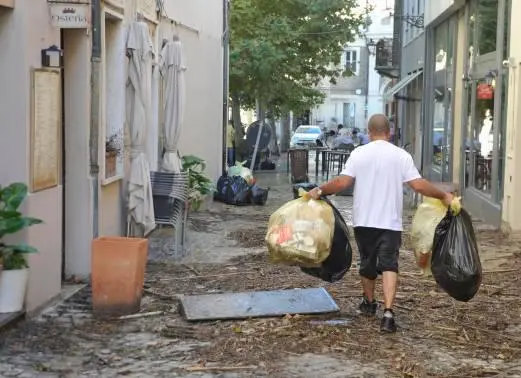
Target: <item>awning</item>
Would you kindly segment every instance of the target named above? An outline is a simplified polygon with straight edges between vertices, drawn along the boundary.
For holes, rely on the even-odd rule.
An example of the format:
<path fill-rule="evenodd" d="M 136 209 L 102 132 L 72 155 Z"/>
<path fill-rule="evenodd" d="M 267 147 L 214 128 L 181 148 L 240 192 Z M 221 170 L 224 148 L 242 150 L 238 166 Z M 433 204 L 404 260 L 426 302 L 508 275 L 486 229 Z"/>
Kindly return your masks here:
<path fill-rule="evenodd" d="M 397 83 L 387 91 L 384 94 L 384 100 L 386 101 L 390 101 L 395 94 L 396 94 L 406 87 L 414 80 L 422 74 L 424 72 L 421 70 L 419 70 L 403 78 Z"/>

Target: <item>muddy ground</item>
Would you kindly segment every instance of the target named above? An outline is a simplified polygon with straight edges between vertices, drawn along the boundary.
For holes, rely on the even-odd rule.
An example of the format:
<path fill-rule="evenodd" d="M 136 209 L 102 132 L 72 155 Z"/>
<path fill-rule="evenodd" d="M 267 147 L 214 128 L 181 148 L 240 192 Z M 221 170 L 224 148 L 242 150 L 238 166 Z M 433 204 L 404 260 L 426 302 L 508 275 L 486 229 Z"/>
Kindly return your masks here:
<path fill-rule="evenodd" d="M 285 175 L 259 175 L 260 184 L 272 187 L 267 207 L 234 207 L 210 203 L 204 211 L 191 215 L 188 239 L 190 254 L 181 261 L 164 260 L 172 237 L 172 230 L 159 230 L 151 240 L 153 261 L 148 265 L 142 310 L 143 318 L 103 321 L 91 318 L 90 287 L 85 287 L 66 301 L 50 308 L 39 317 L 22 323 L 0 336 L 0 377 L 270 377 L 279 378 L 302 377 L 466 377 L 521 376 L 521 300 L 518 294 L 521 241 L 514 237 L 508 238 L 479 224 L 476 225 L 485 272 L 482 286 L 477 296 L 468 303 L 456 302 L 438 288 L 432 279 L 420 277 L 406 233 L 401 256 L 402 271 L 396 309 L 399 332 L 395 335 L 379 335 L 379 320 L 359 317 L 356 312 L 361 291 L 355 267 L 338 283 L 326 284 L 303 274 L 296 268 L 271 265 L 267 261 L 263 240 L 269 215 L 292 195 Z M 189 294 L 299 288 L 326 287 L 341 308 L 340 314 L 314 317 L 303 316 L 223 322 L 187 323 L 179 312 L 178 296 Z M 351 198 L 341 197 L 334 200 L 349 222 Z M 411 213 L 406 216 L 406 224 L 410 223 Z"/>

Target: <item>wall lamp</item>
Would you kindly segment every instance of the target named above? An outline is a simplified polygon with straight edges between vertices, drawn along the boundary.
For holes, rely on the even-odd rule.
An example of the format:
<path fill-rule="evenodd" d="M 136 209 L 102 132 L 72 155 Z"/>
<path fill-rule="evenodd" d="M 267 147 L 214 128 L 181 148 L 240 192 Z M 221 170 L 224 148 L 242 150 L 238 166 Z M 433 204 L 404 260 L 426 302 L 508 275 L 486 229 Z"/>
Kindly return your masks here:
<path fill-rule="evenodd" d="M 48 48 L 41 50 L 41 63 L 42 67 L 55 68 L 63 68 L 63 52 L 57 45 L 53 45 Z"/>

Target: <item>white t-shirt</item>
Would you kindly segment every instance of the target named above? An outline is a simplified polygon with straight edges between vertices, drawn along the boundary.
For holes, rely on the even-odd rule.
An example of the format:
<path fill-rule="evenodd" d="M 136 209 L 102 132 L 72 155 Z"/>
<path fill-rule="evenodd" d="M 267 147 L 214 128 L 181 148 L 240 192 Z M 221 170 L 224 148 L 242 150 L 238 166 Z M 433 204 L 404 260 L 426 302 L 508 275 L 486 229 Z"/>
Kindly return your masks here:
<path fill-rule="evenodd" d="M 403 184 L 421 177 L 410 154 L 404 150 L 386 141 L 378 140 L 356 148 L 351 154 L 341 174 L 355 178 L 353 218 L 354 227 L 367 227 L 399 231 L 403 230 L 402 220 L 403 202 Z"/>

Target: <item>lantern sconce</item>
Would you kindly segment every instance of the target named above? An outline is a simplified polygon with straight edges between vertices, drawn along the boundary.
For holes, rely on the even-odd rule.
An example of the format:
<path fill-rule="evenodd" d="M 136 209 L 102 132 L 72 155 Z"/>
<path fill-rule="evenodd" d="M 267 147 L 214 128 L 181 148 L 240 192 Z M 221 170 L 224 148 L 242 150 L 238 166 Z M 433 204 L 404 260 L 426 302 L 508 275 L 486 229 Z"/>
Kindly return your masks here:
<path fill-rule="evenodd" d="M 53 68 L 63 68 L 63 52 L 57 45 L 53 45 L 48 48 L 41 50 L 41 63 L 42 67 Z"/>
<path fill-rule="evenodd" d="M 366 43 L 368 50 L 370 55 L 375 55 L 376 53 L 376 48 L 377 44 L 371 37 Z"/>
<path fill-rule="evenodd" d="M 498 71 L 496 70 L 490 70 L 485 76 L 486 83 L 492 87 L 493 88 L 495 88 L 496 84 L 496 80 L 498 73 Z"/>

